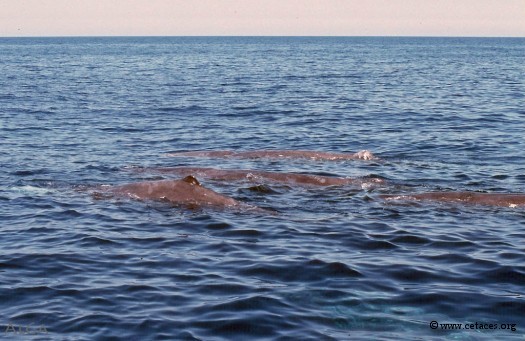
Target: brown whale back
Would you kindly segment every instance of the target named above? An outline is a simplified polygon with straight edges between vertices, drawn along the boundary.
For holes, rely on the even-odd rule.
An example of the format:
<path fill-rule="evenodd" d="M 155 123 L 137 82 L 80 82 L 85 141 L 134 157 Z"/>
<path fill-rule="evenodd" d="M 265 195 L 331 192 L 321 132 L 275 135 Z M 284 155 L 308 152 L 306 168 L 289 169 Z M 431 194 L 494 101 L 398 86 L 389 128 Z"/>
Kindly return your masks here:
<path fill-rule="evenodd" d="M 428 193 L 423 193 L 399 195 L 382 195 L 381 198 L 388 200 L 424 200 L 440 202 L 452 202 L 466 204 L 474 204 L 490 206 L 509 207 L 513 208 L 516 207 L 525 207 L 525 194 L 491 193 L 465 192 L 426 192 Z"/>
<path fill-rule="evenodd" d="M 233 198 L 216 192 L 201 185 L 195 176 L 189 175 L 182 179 L 176 180 L 145 181 L 104 188 L 103 193 L 97 193 L 95 198 L 106 199 L 113 197 L 124 197 L 139 200 L 150 200 L 166 202 L 192 209 L 203 207 L 225 208 L 267 214 L 275 214 L 275 212 L 269 211 L 237 200 Z"/>
<path fill-rule="evenodd" d="M 357 179 L 296 173 L 286 173 L 263 171 L 255 170 L 239 169 L 235 170 L 231 169 L 222 169 L 199 167 L 164 167 L 160 168 L 151 168 L 145 169 L 163 173 L 170 173 L 182 176 L 189 174 L 193 174 L 201 177 L 219 180 L 246 180 L 259 183 L 267 181 L 284 183 L 289 184 L 319 186 L 331 186 L 354 185 L 362 186 L 381 185 L 385 182 L 381 179 Z"/>
<path fill-rule="evenodd" d="M 279 159 L 284 158 L 288 158 L 320 160 L 353 160 L 357 159 L 366 160 L 374 160 L 379 159 L 368 150 L 362 150 L 355 153 L 347 153 L 329 152 L 305 150 L 266 150 L 244 151 L 238 151 L 224 150 L 222 151 L 195 151 L 170 153 L 166 156 L 179 157 L 222 157 L 251 158 L 275 158 Z"/>

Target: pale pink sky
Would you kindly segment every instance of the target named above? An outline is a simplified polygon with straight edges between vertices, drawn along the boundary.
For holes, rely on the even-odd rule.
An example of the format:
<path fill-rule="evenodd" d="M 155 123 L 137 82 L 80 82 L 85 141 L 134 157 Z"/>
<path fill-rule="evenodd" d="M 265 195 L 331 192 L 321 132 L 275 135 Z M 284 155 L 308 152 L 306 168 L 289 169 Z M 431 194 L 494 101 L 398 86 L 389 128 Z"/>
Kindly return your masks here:
<path fill-rule="evenodd" d="M 308 0 L 0 0 L 0 36 L 43 36 L 172 35 L 341 35 L 345 36 L 366 35 L 457 36 L 525 36 L 525 0 Z"/>

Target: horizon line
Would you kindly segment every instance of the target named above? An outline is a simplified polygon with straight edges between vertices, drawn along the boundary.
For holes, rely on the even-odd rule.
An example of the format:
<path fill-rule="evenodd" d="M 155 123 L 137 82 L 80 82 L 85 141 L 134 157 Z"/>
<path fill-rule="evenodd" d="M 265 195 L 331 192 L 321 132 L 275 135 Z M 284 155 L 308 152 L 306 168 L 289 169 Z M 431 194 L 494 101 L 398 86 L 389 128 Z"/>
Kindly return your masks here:
<path fill-rule="evenodd" d="M 27 35 L 13 36 L 0 36 L 0 39 L 5 38 L 519 38 L 525 38 L 525 36 L 509 35 L 505 36 L 473 35 Z"/>

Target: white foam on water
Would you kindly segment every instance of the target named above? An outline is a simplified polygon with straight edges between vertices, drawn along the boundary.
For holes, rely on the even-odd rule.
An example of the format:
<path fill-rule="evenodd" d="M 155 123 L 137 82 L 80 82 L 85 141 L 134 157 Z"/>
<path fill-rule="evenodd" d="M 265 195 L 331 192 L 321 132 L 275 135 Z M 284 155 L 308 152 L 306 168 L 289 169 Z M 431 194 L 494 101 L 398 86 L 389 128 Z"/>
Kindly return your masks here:
<path fill-rule="evenodd" d="M 13 187 L 9 188 L 11 192 L 18 194 L 36 196 L 40 196 L 47 195 L 51 194 L 54 191 L 48 188 L 44 188 L 30 185 L 25 185 L 21 186 Z"/>

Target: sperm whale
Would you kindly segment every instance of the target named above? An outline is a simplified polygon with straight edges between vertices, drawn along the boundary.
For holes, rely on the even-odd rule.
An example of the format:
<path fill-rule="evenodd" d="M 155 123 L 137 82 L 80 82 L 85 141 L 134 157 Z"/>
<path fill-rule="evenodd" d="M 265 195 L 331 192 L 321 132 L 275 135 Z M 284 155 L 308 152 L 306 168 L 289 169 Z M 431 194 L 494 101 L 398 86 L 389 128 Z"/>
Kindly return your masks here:
<path fill-rule="evenodd" d="M 488 193 L 468 192 L 425 192 L 423 193 L 400 195 L 381 195 L 380 198 L 387 200 L 400 200 L 407 201 L 416 200 L 431 201 L 466 204 L 474 204 L 490 206 L 508 207 L 512 208 L 521 207 L 525 207 L 525 194 Z"/>
<path fill-rule="evenodd" d="M 172 204 L 184 206 L 190 208 L 210 207 L 231 208 L 262 211 L 263 210 L 254 206 L 236 200 L 232 198 L 218 193 L 210 189 L 204 188 L 195 177 L 190 175 L 182 179 L 176 180 L 148 181 L 133 183 L 117 186 L 110 186 L 104 189 L 102 193 L 96 193 L 101 196 L 109 196 L 126 197 L 138 200 L 151 200 L 168 202 Z"/>
<path fill-rule="evenodd" d="M 273 182 L 311 186 L 332 186 L 353 185 L 366 186 L 376 184 L 382 184 L 384 181 L 378 178 L 362 179 L 357 179 L 327 176 L 314 175 L 294 173 L 285 173 L 264 171 L 237 169 L 221 169 L 201 167 L 161 167 L 159 168 L 146 168 L 141 170 L 148 171 L 153 171 L 163 173 L 175 174 L 180 176 L 189 175 L 217 180 L 246 180 L 252 182 L 263 182 L 268 181 Z"/>
<path fill-rule="evenodd" d="M 364 150 L 354 153 L 342 153 L 317 151 L 297 150 L 270 150 L 248 151 L 233 151 L 223 150 L 221 151 L 200 151 L 178 152 L 166 154 L 166 156 L 175 157 L 198 157 L 221 158 L 246 158 L 250 159 L 263 158 L 275 159 L 286 158 L 321 160 L 335 161 L 342 160 L 374 160 L 378 158 L 368 150 Z"/>

